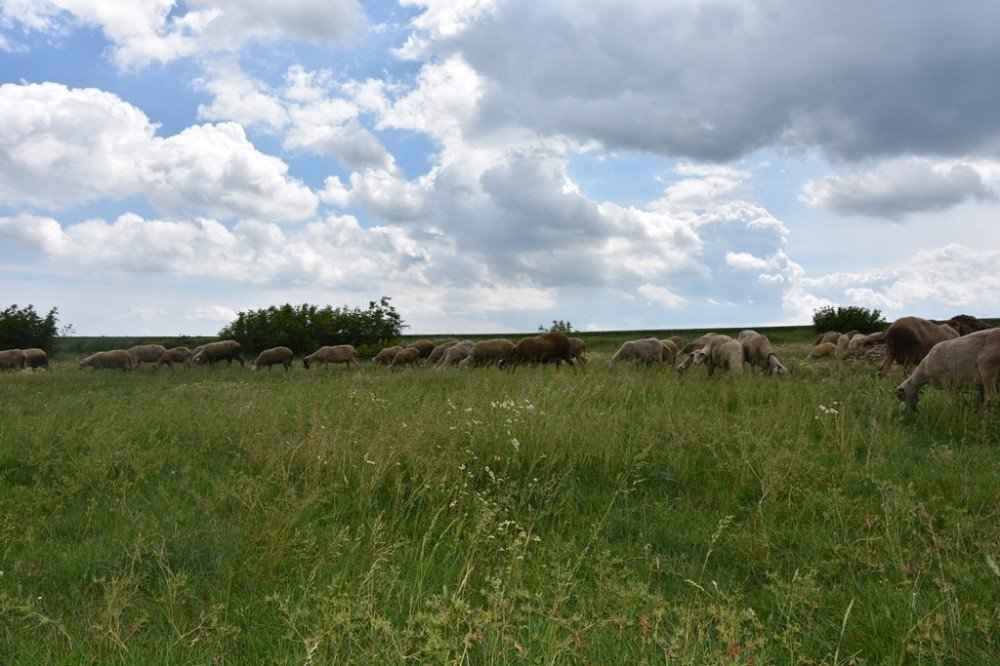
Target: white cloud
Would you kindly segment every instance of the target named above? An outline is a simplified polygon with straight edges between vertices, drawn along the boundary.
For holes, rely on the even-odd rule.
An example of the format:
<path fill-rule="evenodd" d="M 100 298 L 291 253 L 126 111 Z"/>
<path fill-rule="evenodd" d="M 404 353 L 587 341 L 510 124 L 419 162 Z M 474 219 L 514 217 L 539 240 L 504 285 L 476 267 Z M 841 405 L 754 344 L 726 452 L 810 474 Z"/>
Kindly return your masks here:
<path fill-rule="evenodd" d="M 668 309 L 676 309 L 687 303 L 686 299 L 666 288 L 650 284 L 644 284 L 639 286 L 637 291 L 650 302 L 657 303 Z"/>

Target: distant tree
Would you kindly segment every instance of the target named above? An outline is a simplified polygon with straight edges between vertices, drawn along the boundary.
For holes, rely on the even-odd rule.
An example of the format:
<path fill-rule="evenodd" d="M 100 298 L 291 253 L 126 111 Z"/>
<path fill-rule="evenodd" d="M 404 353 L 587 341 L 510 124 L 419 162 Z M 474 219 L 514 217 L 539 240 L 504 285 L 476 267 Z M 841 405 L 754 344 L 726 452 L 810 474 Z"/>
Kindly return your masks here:
<path fill-rule="evenodd" d="M 384 296 L 378 301 L 370 301 L 368 309 L 343 307 L 335 308 L 304 304 L 297 306 L 289 304 L 239 312 L 236 319 L 218 333 L 220 337 L 236 339 L 247 353 L 256 353 L 275 346 L 287 346 L 297 353 L 307 353 L 325 345 L 350 344 L 355 346 L 374 345 L 399 337 L 406 326 L 388 298 Z"/>
<path fill-rule="evenodd" d="M 869 309 L 858 306 L 825 306 L 815 310 L 813 314 L 813 324 L 816 330 L 820 333 L 833 330 L 843 332 L 854 330 L 867 334 L 883 330 L 887 323 L 879 309 Z"/>
<path fill-rule="evenodd" d="M 553 320 L 551 326 L 547 327 L 543 325 L 539 325 L 538 332 L 542 333 L 547 332 L 554 332 L 556 331 L 561 332 L 567 335 L 571 335 L 574 331 L 571 322 L 562 320 Z"/>
<path fill-rule="evenodd" d="M 52 349 L 54 340 L 58 332 L 58 308 L 52 308 L 45 317 L 40 316 L 30 304 L 24 308 L 20 308 L 15 304 L 0 312 L 0 349 L 17 348 L 39 348 L 49 353 Z"/>

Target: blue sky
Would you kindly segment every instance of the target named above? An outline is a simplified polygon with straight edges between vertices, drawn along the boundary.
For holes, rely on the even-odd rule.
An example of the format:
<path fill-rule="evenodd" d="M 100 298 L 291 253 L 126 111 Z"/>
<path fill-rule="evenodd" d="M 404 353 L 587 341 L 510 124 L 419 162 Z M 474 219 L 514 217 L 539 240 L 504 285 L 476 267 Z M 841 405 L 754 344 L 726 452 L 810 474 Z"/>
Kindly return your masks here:
<path fill-rule="evenodd" d="M 1000 47 L 993 33 L 1000 11 L 992 2 L 854 2 L 791 5 L 775 1 L 447 0 L 186 0 L 5 0 L 0 6 L 0 302 L 59 308 L 61 322 L 89 335 L 215 333 L 240 310 L 284 302 L 359 305 L 388 294 L 415 333 L 528 331 L 557 318 L 584 330 L 760 325 L 807 322 L 816 306 L 857 304 L 898 316 L 997 315 L 1000 310 L 1000 87 Z"/>

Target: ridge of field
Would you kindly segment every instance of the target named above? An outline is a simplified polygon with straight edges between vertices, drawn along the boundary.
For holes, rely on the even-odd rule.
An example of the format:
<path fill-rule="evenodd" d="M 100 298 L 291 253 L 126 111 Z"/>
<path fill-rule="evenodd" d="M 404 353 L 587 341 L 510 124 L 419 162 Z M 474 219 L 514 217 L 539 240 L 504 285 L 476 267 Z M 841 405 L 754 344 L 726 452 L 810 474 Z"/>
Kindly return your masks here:
<path fill-rule="evenodd" d="M 775 349 L 792 376 L 776 381 L 754 371 L 731 377 L 606 363 L 617 344 L 638 332 L 584 334 L 593 348 L 586 372 L 551 368 L 395 371 L 377 366 L 251 373 L 245 368 L 79 372 L 73 360 L 57 361 L 52 372 L 0 373 L 0 663 L 297 663 L 502 662 L 693 663 L 993 663 L 1000 650 L 1000 411 L 981 412 L 972 396 L 926 389 L 918 413 L 901 412 L 892 388 L 903 378 L 898 370 L 882 381 L 868 365 L 805 361 L 813 333 L 803 326 Z"/>

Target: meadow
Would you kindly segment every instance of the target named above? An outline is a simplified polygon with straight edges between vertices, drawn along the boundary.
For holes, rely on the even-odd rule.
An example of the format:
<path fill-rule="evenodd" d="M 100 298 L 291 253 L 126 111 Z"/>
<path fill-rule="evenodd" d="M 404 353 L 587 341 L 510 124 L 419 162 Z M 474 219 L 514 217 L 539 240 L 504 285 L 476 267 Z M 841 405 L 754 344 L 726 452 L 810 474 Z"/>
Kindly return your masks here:
<path fill-rule="evenodd" d="M 391 371 L 383 367 L 252 373 L 238 366 L 186 371 L 77 372 L 73 358 L 57 360 L 54 371 L 0 375 L 0 663 L 244 664 L 249 663 L 679 663 L 710 664 L 995 663 L 1000 651 L 1000 410 L 981 413 L 972 398 L 925 389 L 918 413 L 901 412 L 892 389 L 903 377 L 900 369 L 881 381 L 870 366 L 804 361 L 813 333 L 805 329 L 771 333 L 790 378 L 776 381 L 757 372 L 708 378 L 700 367 L 682 377 L 670 369 L 606 366 L 623 335 L 588 336 L 590 364 L 585 372 L 551 368 Z"/>

